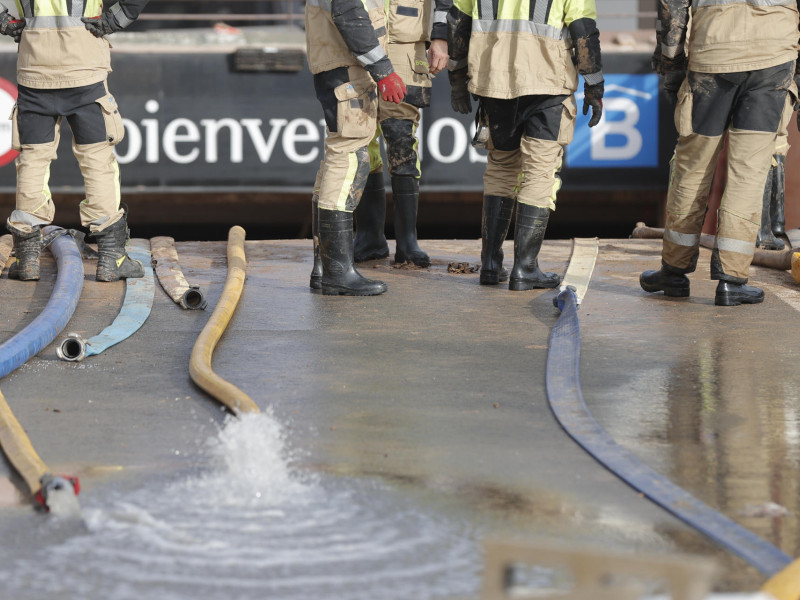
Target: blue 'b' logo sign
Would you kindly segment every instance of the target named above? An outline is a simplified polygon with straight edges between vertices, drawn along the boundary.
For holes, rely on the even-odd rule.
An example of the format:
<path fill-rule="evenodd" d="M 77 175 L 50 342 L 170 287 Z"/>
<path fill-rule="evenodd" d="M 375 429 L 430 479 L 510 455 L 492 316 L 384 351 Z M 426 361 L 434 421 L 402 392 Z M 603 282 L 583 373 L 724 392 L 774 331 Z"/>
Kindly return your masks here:
<path fill-rule="evenodd" d="M 611 74 L 605 76 L 605 90 L 603 115 L 598 125 L 590 129 L 587 125 L 592 112 L 585 116 L 581 114 L 584 96 L 582 92 L 576 95 L 579 110 L 574 139 L 566 150 L 566 167 L 583 168 L 658 167 L 658 122 L 659 80 L 656 74 Z"/>

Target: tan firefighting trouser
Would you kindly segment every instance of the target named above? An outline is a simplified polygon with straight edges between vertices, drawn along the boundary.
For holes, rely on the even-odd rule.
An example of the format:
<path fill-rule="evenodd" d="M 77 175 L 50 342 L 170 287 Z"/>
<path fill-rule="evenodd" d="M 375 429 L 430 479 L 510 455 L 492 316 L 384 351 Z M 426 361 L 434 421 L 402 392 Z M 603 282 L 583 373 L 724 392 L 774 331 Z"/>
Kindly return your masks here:
<path fill-rule="evenodd" d="M 746 283 L 760 225 L 764 184 L 776 145 L 777 132 L 786 104 L 786 96 L 792 82 L 793 63 L 759 71 L 716 75 L 690 72 L 679 91 L 675 117 L 679 138 L 673 159 L 666 211 L 666 222 L 662 254 L 663 263 L 686 274 L 695 270 L 699 249 L 699 240 L 707 209 L 708 198 L 718 156 L 727 134 L 728 144 L 728 167 L 726 188 L 720 203 L 715 247 L 712 252 L 711 277 L 737 283 Z M 750 110 L 752 105 L 759 106 L 759 111 Z"/>
<path fill-rule="evenodd" d="M 353 212 L 360 200 L 369 172 L 369 157 L 367 148 L 375 134 L 377 123 L 377 87 L 368 73 L 360 67 L 348 67 L 347 72 L 348 81 L 338 85 L 331 91 L 335 96 L 335 107 L 326 107 L 326 119 L 330 118 L 326 132 L 324 159 L 321 163 L 317 177 L 319 183 L 319 209 Z"/>
<path fill-rule="evenodd" d="M 62 118 L 66 117 L 73 134 L 72 148 L 82 173 L 85 187 L 85 198 L 80 204 L 81 224 L 94 232 L 101 231 L 118 221 L 125 213 L 120 207 L 120 190 L 119 167 L 112 148 L 124 138 L 124 128 L 119 110 L 105 83 L 101 82 L 90 86 L 60 90 L 37 90 L 23 87 L 11 117 L 13 135 L 12 146 L 20 153 L 16 160 L 17 180 L 16 208 L 8 219 L 8 225 L 22 232 L 29 232 L 32 226 L 51 224 L 56 213 L 49 187 L 50 164 L 57 156 Z"/>
<path fill-rule="evenodd" d="M 396 72 L 407 86 L 406 100 L 399 104 L 385 101 L 379 97 L 378 102 L 378 122 L 379 128 L 369 146 L 370 173 L 382 172 L 383 161 L 381 156 L 379 138 L 383 136 L 387 146 L 388 169 L 391 175 L 409 175 L 419 178 L 421 174 L 416 133 L 421 117 L 420 109 L 429 105 L 431 82 L 424 41 L 414 43 L 389 43 L 387 53 Z"/>
<path fill-rule="evenodd" d="M 542 97 L 526 97 L 510 100 L 482 98 L 481 103 L 487 115 L 488 122 L 492 125 L 490 138 L 487 143 L 488 161 L 484 177 L 484 195 L 513 198 L 524 204 L 555 210 L 556 195 L 561 186 L 560 171 L 565 147 L 572 141 L 577 111 L 574 95 L 565 97 L 553 97 L 549 100 L 541 100 Z M 544 105 L 539 109 L 527 112 L 531 117 L 521 124 L 516 117 L 529 105 L 537 102 Z"/>

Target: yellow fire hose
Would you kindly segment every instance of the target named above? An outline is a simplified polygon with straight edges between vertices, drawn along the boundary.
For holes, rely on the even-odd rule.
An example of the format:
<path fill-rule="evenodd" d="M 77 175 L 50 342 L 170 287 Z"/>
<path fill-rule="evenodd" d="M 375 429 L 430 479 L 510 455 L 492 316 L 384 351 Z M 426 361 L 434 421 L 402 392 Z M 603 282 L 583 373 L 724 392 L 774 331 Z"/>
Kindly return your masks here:
<path fill-rule="evenodd" d="M 763 586 L 762 591 L 771 596 L 777 600 L 800 600 L 800 559 L 797 559 L 775 575 Z"/>
<path fill-rule="evenodd" d="M 197 385 L 237 415 L 244 413 L 256 413 L 260 412 L 258 407 L 248 395 L 232 384 L 219 376 L 212 370 L 211 361 L 214 350 L 230 320 L 241 296 L 246 274 L 246 261 L 244 251 L 245 230 L 238 226 L 233 226 L 229 232 L 227 251 L 228 273 L 221 297 L 210 318 L 198 337 L 192 350 L 189 367 L 190 376 Z"/>
<path fill-rule="evenodd" d="M 14 415 L 1 391 L 0 393 L 0 444 L 8 459 L 24 480 L 31 492 L 31 496 L 36 496 L 40 490 L 42 477 L 50 471 L 38 455 L 22 427 Z"/>

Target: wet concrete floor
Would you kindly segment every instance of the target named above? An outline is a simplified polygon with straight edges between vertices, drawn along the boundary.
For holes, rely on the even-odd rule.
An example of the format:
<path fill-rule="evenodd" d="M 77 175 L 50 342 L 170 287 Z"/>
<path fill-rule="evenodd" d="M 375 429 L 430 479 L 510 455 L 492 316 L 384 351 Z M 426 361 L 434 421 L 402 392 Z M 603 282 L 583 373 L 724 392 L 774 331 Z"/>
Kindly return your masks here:
<path fill-rule="evenodd" d="M 720 592 L 757 590 L 764 578 L 627 487 L 574 444 L 554 420 L 547 403 L 544 380 L 549 333 L 559 314 L 551 302 L 553 291 L 510 292 L 505 286 L 479 286 L 477 273 L 448 273 L 448 263 L 478 264 L 480 241 L 424 241 L 434 265 L 424 270 L 394 268 L 388 260 L 366 264 L 361 271 L 388 282 L 389 293 L 373 298 L 327 297 L 308 291 L 311 241 L 247 241 L 248 276 L 240 304 L 216 351 L 213 368 L 284 422 L 301 467 L 331 475 L 375 478 L 446 507 L 449 513 L 496 537 L 593 543 L 638 552 L 712 555 L 724 569 L 716 587 Z M 768 297 L 762 305 L 725 308 L 713 306 L 715 283 L 708 280 L 709 251 L 703 250 L 689 299 L 671 299 L 639 290 L 638 273 L 659 266 L 660 240 L 601 240 L 597 268 L 581 310 L 583 395 L 595 418 L 614 438 L 657 471 L 791 555 L 800 555 L 800 378 L 794 339 L 800 339 L 800 292 L 788 273 L 754 268 L 751 282 L 764 285 Z M 225 242 L 189 242 L 176 245 L 187 279 L 208 289 L 209 311 L 182 311 L 158 287 L 151 317 L 133 338 L 79 364 L 58 361 L 54 344 L 0 382 L 0 388 L 43 460 L 56 472 L 80 475 L 85 496 L 111 485 L 135 486 L 149 474 L 184 469 L 197 446 L 216 430 L 225 413 L 188 379 L 188 361 L 193 343 L 220 296 L 226 275 Z M 41 282 L 0 281 L 0 334 L 5 340 L 30 322 L 46 304 L 55 276 L 54 262 L 47 254 Z M 96 284 L 93 264 L 87 260 L 84 292 L 73 318 L 56 343 L 72 330 L 90 338 L 112 322 L 124 297 L 124 284 Z M 0 458 L 0 539 L 29 544 L 16 524 L 31 514 L 22 482 Z M 572 250 L 570 241 L 547 241 L 540 258 L 543 268 L 563 273 Z"/>

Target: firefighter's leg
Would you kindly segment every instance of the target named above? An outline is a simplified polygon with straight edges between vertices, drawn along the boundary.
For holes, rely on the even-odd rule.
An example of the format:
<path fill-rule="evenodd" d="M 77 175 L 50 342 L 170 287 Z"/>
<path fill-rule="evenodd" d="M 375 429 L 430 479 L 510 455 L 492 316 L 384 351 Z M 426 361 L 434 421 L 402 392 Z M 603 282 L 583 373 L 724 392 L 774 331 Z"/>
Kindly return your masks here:
<path fill-rule="evenodd" d="M 772 187 L 770 197 L 770 219 L 772 233 L 776 236 L 785 235 L 785 172 L 786 160 L 790 147 L 788 136 L 788 125 L 794 115 L 794 111 L 798 96 L 797 87 L 793 85 L 787 98 L 776 142 L 776 146 L 772 161 Z"/>
<path fill-rule="evenodd" d="M 368 145 L 374 136 L 377 125 L 377 97 L 376 88 L 370 77 L 363 69 L 352 67 L 315 75 L 315 86 L 325 114 L 327 126 L 324 161 L 320 169 L 319 214 L 319 250 L 323 269 L 321 283 L 322 294 L 332 295 L 377 295 L 386 291 L 386 285 L 382 282 L 366 279 L 355 269 L 353 251 L 353 212 L 359 203 L 370 168 Z"/>
<path fill-rule="evenodd" d="M 314 260 L 309 285 L 311 289 L 321 289 L 322 267 L 319 250 L 319 192 L 321 184 L 322 168 L 325 162 L 322 161 L 317 173 L 312 194 L 312 235 L 314 254 Z"/>
<path fill-rule="evenodd" d="M 565 97 L 557 96 L 523 108 L 525 131 L 521 141 L 523 176 L 517 201 L 517 217 L 514 241 L 515 258 L 509 281 L 509 290 L 525 290 L 556 287 L 560 282 L 560 277 L 554 273 L 543 272 L 539 267 L 538 256 L 543 242 L 551 211 L 555 209 L 556 196 L 561 184 L 559 173 L 562 163 L 564 148 L 573 138 L 577 110 L 573 96 Z"/>
<path fill-rule="evenodd" d="M 410 262 L 418 266 L 425 267 L 430 266 L 430 257 L 418 246 L 416 226 L 418 212 L 420 165 L 416 132 L 419 119 L 419 109 L 403 103 L 397 108 L 406 112 L 403 118 L 393 117 L 381 121 L 381 128 L 386 141 L 388 166 L 391 177 L 394 213 L 394 227 L 396 243 L 396 252 L 394 262 L 399 263 Z"/>
<path fill-rule="evenodd" d="M 72 110 L 66 115 L 73 134 L 73 151 L 83 175 L 85 190 L 85 198 L 80 205 L 81 222 L 97 240 L 99 257 L 95 277 L 99 281 L 116 281 L 120 279 L 144 277 L 144 269 L 142 264 L 128 256 L 125 249 L 129 236 L 126 212 L 121 206 L 119 166 L 113 151 L 113 146 L 122 140 L 124 131 L 121 116 L 114 97 L 108 93 L 104 83 L 82 88 L 82 94 L 76 97 Z"/>
<path fill-rule="evenodd" d="M 361 199 L 354 213 L 355 228 L 354 249 L 354 258 L 356 262 L 361 262 L 384 258 L 389 255 L 389 248 L 384 232 L 386 208 L 386 198 L 383 173 L 383 166 L 380 149 L 380 129 L 378 129 L 368 147 L 370 170 Z"/>
<path fill-rule="evenodd" d="M 684 297 L 690 294 L 690 281 L 685 275 L 695 270 L 699 252 L 699 244 L 718 155 L 722 148 L 726 126 L 737 87 L 735 83 L 719 79 L 715 76 L 690 72 L 678 93 L 678 103 L 675 110 L 675 122 L 680 136 L 671 163 L 666 212 L 666 222 L 662 250 L 662 265 L 660 269 L 642 272 L 639 285 L 647 292 L 663 291 L 667 296 Z"/>
<path fill-rule="evenodd" d="M 509 271 L 503 267 L 504 254 L 502 248 L 507 236 L 522 178 L 522 153 L 520 149 L 522 130 L 516 118 L 518 101 L 482 98 L 480 102 L 490 124 L 491 133 L 485 145 L 488 151 L 487 164 L 483 179 L 484 189 L 481 230 L 481 267 L 479 280 L 481 285 L 496 285 L 509 279 Z"/>
<path fill-rule="evenodd" d="M 13 237 L 16 260 L 9 272 L 9 278 L 25 280 L 39 280 L 42 240 L 41 227 L 52 223 L 55 211 L 49 187 L 50 163 L 56 159 L 60 135 L 60 118 L 55 114 L 48 94 L 20 86 L 18 102 L 12 115 L 12 146 L 20 153 L 15 162 L 17 174 L 16 205 L 6 224 Z"/>
<path fill-rule="evenodd" d="M 741 87 L 740 94 L 733 112 L 729 134 L 728 180 L 718 213 L 718 227 L 715 247 L 712 252 L 711 277 L 720 281 L 715 299 L 715 304 L 728 306 L 763 301 L 763 291 L 746 285 L 762 214 L 761 198 L 775 147 L 777 132 L 781 121 L 793 73 L 793 62 L 785 65 L 751 72 Z"/>

